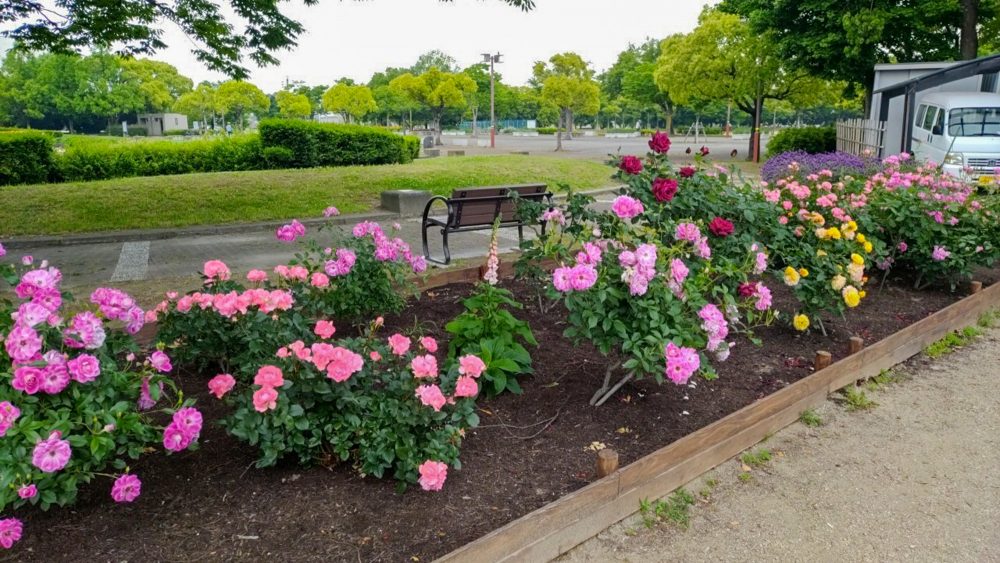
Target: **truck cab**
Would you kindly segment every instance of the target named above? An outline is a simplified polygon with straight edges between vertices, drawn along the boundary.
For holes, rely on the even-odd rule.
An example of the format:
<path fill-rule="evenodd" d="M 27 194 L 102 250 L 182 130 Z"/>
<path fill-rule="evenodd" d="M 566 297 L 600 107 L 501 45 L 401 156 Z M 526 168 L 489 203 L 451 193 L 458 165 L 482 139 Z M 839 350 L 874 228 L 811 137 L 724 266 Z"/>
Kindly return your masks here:
<path fill-rule="evenodd" d="M 995 184 L 1000 176 L 1000 94 L 971 92 L 935 92 L 925 95 L 920 101 L 914 119 L 912 138 L 912 149 L 916 160 L 940 164 L 945 172 L 969 182 L 984 184 Z"/>

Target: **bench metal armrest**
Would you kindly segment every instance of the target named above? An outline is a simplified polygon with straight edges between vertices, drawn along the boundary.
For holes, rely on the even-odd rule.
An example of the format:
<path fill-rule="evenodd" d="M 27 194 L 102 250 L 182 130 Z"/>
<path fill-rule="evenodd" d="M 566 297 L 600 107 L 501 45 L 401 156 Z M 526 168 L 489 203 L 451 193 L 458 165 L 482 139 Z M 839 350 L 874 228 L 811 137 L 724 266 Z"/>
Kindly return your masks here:
<path fill-rule="evenodd" d="M 452 225 L 454 217 L 454 209 L 450 200 L 442 195 L 437 195 L 430 198 L 425 207 L 422 217 L 422 224 L 426 225 L 427 223 L 430 212 L 433 205 L 437 200 L 445 203 L 447 210 L 447 214 L 446 225 Z"/>

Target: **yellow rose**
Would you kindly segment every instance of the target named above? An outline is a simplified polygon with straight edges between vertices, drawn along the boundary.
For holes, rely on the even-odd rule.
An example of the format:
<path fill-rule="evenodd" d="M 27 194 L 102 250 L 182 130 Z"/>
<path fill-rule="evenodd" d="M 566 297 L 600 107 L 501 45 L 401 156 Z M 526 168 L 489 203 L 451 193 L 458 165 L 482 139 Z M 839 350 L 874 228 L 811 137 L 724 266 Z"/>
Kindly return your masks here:
<path fill-rule="evenodd" d="M 827 237 L 834 240 L 841 240 L 841 231 L 837 227 L 833 227 L 827 230 Z"/>
<path fill-rule="evenodd" d="M 856 231 L 858 227 L 856 222 L 852 220 L 847 223 L 847 230 Z"/>
<path fill-rule="evenodd" d="M 804 331 L 809 328 L 810 324 L 810 320 L 805 314 L 799 314 L 794 317 L 793 321 L 793 325 L 796 330 L 800 331 Z"/>
<path fill-rule="evenodd" d="M 852 280 L 856 282 L 863 283 L 864 279 L 864 266 L 859 265 L 854 263 L 850 263 L 847 268 L 848 274 Z"/>
<path fill-rule="evenodd" d="M 855 253 L 851 253 L 851 260 L 854 264 L 859 265 L 864 265 L 864 258 L 859 255 Z"/>
<path fill-rule="evenodd" d="M 840 291 L 846 284 L 846 278 L 842 275 L 838 274 L 832 278 L 831 283 L 831 287 L 836 291 Z"/>
<path fill-rule="evenodd" d="M 800 268 L 798 271 L 801 277 L 808 277 L 809 273 L 807 269 L 805 268 Z"/>
<path fill-rule="evenodd" d="M 817 238 L 821 239 L 821 240 L 826 238 L 827 236 L 827 230 L 821 227 L 816 229 L 815 230 L 815 234 Z"/>
<path fill-rule="evenodd" d="M 859 292 L 860 299 L 861 298 L 865 298 L 867 294 L 866 291 L 863 290 Z"/>
<path fill-rule="evenodd" d="M 860 243 L 864 243 L 866 242 L 866 238 L 864 234 L 858 234 L 857 237 L 857 241 Z"/>
<path fill-rule="evenodd" d="M 865 242 L 864 245 L 864 249 L 866 253 L 871 253 L 873 250 L 873 246 L 871 242 Z"/>
<path fill-rule="evenodd" d="M 820 214 L 816 212 L 813 212 L 810 218 L 813 224 L 819 226 L 823 226 L 825 223 L 825 218 Z"/>
<path fill-rule="evenodd" d="M 845 302 L 848 307 L 853 308 L 858 306 L 860 302 L 861 297 L 859 291 L 852 286 L 846 286 L 843 290 L 842 295 Z"/>
<path fill-rule="evenodd" d="M 854 231 L 843 231 L 843 236 L 848 240 L 853 240 L 855 239 L 855 235 Z"/>
<path fill-rule="evenodd" d="M 784 280 L 787 285 L 791 286 L 795 286 L 799 283 L 800 279 L 800 274 L 793 267 L 789 266 L 784 270 Z"/>
<path fill-rule="evenodd" d="M 817 255 L 818 257 L 827 256 L 827 252 L 821 249 L 818 249 L 817 251 Z"/>

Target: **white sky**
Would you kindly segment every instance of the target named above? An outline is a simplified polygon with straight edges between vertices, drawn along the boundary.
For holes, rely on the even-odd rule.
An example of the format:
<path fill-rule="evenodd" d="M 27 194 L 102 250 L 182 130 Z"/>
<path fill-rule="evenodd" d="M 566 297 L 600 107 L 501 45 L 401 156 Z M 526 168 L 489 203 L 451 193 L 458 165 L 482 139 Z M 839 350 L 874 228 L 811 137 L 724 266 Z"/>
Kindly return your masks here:
<path fill-rule="evenodd" d="M 344 75 L 360 82 L 388 66 L 407 67 L 422 53 L 435 48 L 455 57 L 463 68 L 481 60 L 481 52 L 503 52 L 505 62 L 497 67 L 507 84 L 524 84 L 530 76 L 533 61 L 546 59 L 557 52 L 576 51 L 599 72 L 611 65 L 628 43 L 640 43 L 648 37 L 662 38 L 672 33 L 691 31 L 706 0 L 537 0 L 534 11 L 526 13 L 499 0 L 455 0 L 449 4 L 436 0 L 321 0 L 318 6 L 306 7 L 296 0 L 282 5 L 286 15 L 304 23 L 306 29 L 294 51 L 279 52 L 280 65 L 258 69 L 251 66 L 251 80 L 266 92 L 278 91 L 286 77 L 312 84 L 329 84 Z M 220 74 L 208 71 L 190 52 L 190 41 L 176 29 L 168 28 L 165 38 L 169 47 L 153 57 L 170 63 L 195 81 L 224 79 Z"/>

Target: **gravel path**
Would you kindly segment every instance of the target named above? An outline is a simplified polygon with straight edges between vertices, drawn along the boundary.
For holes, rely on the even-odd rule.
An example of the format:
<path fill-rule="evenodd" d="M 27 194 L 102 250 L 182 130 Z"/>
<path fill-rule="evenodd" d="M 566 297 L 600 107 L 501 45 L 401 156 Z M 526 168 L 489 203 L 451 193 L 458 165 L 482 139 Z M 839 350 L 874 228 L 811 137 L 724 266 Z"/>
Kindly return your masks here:
<path fill-rule="evenodd" d="M 647 529 L 637 516 L 618 524 L 559 559 L 566 562 L 625 561 L 1000 561 L 1000 330 L 993 330 L 966 348 L 932 362 L 922 357 L 894 371 L 904 380 L 867 394 L 879 404 L 870 410 L 849 412 L 842 405 L 829 401 L 817 410 L 824 424 L 814 429 L 797 422 L 757 447 L 772 451 L 773 459 L 763 467 L 750 469 L 748 481 L 737 478 L 746 469 L 738 459 L 729 461 L 686 487 L 698 498 L 687 530 L 669 522 Z"/>

